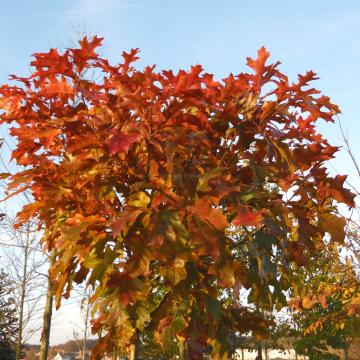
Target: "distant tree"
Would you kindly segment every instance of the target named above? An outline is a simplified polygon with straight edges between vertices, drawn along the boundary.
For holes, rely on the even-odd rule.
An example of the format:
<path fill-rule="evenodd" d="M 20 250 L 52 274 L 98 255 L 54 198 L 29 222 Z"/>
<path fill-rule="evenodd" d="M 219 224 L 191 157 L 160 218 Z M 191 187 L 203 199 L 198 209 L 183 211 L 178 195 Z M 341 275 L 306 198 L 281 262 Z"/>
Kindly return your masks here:
<path fill-rule="evenodd" d="M 293 301 L 294 307 L 301 311 L 294 312 L 293 319 L 296 325 L 292 332 L 298 335 L 293 345 L 299 354 L 307 355 L 310 360 L 331 359 L 340 359 L 336 355 L 329 353 L 329 347 L 343 350 L 345 360 L 349 359 L 348 351 L 351 344 L 358 335 L 360 330 L 360 320 L 353 308 L 354 302 L 359 300 L 360 284 L 357 274 L 350 263 L 345 263 L 338 255 L 338 250 L 334 248 L 334 252 L 320 251 L 309 268 L 295 269 L 292 274 L 293 280 L 299 284 L 294 287 L 299 299 Z M 308 294 L 300 300 L 302 292 Z"/>
<path fill-rule="evenodd" d="M 252 348 L 251 339 L 242 335 L 242 334 L 234 332 L 235 333 L 230 333 L 228 337 L 228 353 L 230 357 L 233 357 L 239 350 L 241 353 L 241 360 L 245 360 L 244 355 L 244 350 L 251 348 Z"/>
<path fill-rule="evenodd" d="M 345 314 L 341 314 L 341 310 L 343 306 L 341 299 L 337 299 L 333 297 L 328 297 L 326 308 L 320 304 L 316 304 L 308 309 L 304 309 L 302 312 L 295 314 L 294 318 L 298 326 L 297 338 L 294 342 L 294 348 L 300 354 L 309 356 L 309 360 L 315 360 L 340 359 L 340 357 L 331 353 L 329 349 L 339 349 L 343 350 L 345 360 L 349 360 L 349 349 L 351 344 L 358 336 L 360 332 L 360 319 L 354 316 L 350 316 Z M 336 319 L 334 318 L 335 313 Z"/>
<path fill-rule="evenodd" d="M 26 360 L 38 360 L 39 358 L 39 346 L 33 347 L 32 345 L 31 347 L 25 346 L 26 352 L 25 351 L 25 356 Z M 50 357 L 51 359 L 54 357 Z M 56 355 L 55 353 L 54 355 Z"/>
<path fill-rule="evenodd" d="M 301 314 L 297 321 L 300 325 L 301 336 L 298 337 L 294 343 L 294 347 L 297 353 L 299 354 L 308 356 L 309 360 L 340 360 L 340 357 L 329 352 L 330 344 L 338 348 L 342 346 L 333 340 L 340 334 L 332 332 L 334 329 L 329 325 L 321 329 L 319 329 L 315 332 L 309 332 L 304 335 L 303 332 L 309 326 L 319 317 L 324 315 L 324 309 L 319 306 Z"/>
<path fill-rule="evenodd" d="M 163 360 L 172 359 L 178 353 L 178 349 L 175 343 L 171 346 L 166 351 L 156 342 L 154 338 L 153 333 L 145 331 L 141 333 L 139 341 L 139 360 Z"/>
<path fill-rule="evenodd" d="M 11 282 L 8 276 L 1 270 L 0 273 L 0 360 L 15 360 L 15 348 L 17 333 L 17 323 L 15 301 L 12 295 L 13 289 Z"/>
<path fill-rule="evenodd" d="M 4 265 L 11 269 L 9 276 L 14 285 L 14 298 L 17 310 L 18 326 L 18 331 L 16 349 L 16 360 L 20 359 L 24 345 L 41 329 L 41 323 L 40 319 L 44 304 L 42 300 L 46 292 L 46 288 L 44 280 L 47 276 L 46 272 L 48 257 L 41 250 L 40 240 L 42 235 L 42 232 L 37 221 L 30 221 L 25 224 L 19 225 L 16 222 L 16 218 L 9 209 L 17 208 L 19 204 L 29 203 L 32 195 L 26 191 L 17 197 L 15 206 L 10 206 L 6 202 L 2 210 L 0 227 L 1 243 L 1 247 L 0 251 L 3 256 Z M 7 174 L 20 171 L 24 167 L 15 165 L 6 155 L 6 152 L 14 148 L 15 144 L 11 138 L 5 136 L 1 141 L 6 150 L 0 153 L 0 189 L 6 181 L 5 178 Z"/>
<path fill-rule="evenodd" d="M 76 323 L 73 329 L 73 334 L 74 338 L 82 352 L 82 360 L 85 360 L 86 354 L 88 352 L 87 343 L 88 338 L 91 334 L 90 329 L 90 312 L 91 314 L 90 298 L 92 294 L 91 288 L 86 288 L 80 287 L 76 290 L 79 295 L 81 299 L 80 302 L 81 322 Z"/>
<path fill-rule="evenodd" d="M 45 289 L 43 285 L 45 276 L 43 272 L 46 259 L 40 248 L 39 243 L 41 235 L 37 228 L 36 223 L 30 222 L 20 227 L 14 228 L 15 219 L 8 214 L 2 219 L 0 232 L 7 240 L 8 246 L 3 247 L 4 260 L 11 271 L 9 275 L 14 286 L 14 298 L 17 310 L 18 326 L 18 330 L 16 350 L 16 359 L 19 360 L 21 356 L 23 345 L 30 340 L 33 335 L 42 327 L 39 321 L 43 303 L 41 300 L 44 296 Z"/>

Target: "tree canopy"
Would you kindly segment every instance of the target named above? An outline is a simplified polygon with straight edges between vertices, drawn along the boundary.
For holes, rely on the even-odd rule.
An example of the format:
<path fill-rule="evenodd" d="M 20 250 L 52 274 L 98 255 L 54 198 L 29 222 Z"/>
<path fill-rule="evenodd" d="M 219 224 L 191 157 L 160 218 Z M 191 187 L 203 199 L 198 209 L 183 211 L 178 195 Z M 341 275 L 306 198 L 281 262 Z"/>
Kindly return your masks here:
<path fill-rule="evenodd" d="M 77 47 L 60 53 L 57 49 L 35 54 L 31 64 L 33 71 L 28 78 L 12 76 L 12 80 L 21 84 L 3 85 L 0 90 L 1 123 L 8 123 L 17 142 L 12 158 L 26 169 L 9 176 L 9 197 L 28 189 L 34 200 L 18 214 L 19 224 L 35 217 L 45 232 L 42 242 L 46 250 L 56 249 L 56 260 L 50 271 L 58 307 L 62 297 L 69 297 L 73 284 L 85 282 L 95 290 L 90 302 L 94 305 L 92 331 L 102 336 L 93 353 L 95 359 L 117 346 L 126 347 L 136 342 L 137 331 L 150 330 L 165 348 L 185 342 L 188 359 L 198 359 L 206 347 L 211 346 L 214 358 L 226 358 L 226 340 L 229 333 L 254 331 L 260 337 L 269 325 L 256 312 L 238 302 L 240 287 L 250 289 L 249 301 L 264 309 L 286 305 L 285 293 L 292 285 L 288 275 L 292 261 L 298 266 L 308 265 L 316 251 L 344 241 L 345 220 L 337 211 L 337 201 L 354 207 L 354 195 L 344 187 L 345 176 L 330 177 L 325 164 L 338 151 L 315 129 L 318 121 L 332 122 L 340 109 L 310 84 L 317 77 L 311 70 L 292 83 L 279 69 L 279 63 L 268 63 L 269 53 L 262 47 L 256 59 L 248 58 L 249 73 L 232 74 L 218 82 L 199 65 L 175 73 L 171 70 L 157 71 L 154 65 L 140 70 L 132 66 L 138 55 L 138 48 L 123 54 L 123 62 L 114 66 L 96 52 L 102 40 L 96 36 L 91 39 L 83 38 Z"/>

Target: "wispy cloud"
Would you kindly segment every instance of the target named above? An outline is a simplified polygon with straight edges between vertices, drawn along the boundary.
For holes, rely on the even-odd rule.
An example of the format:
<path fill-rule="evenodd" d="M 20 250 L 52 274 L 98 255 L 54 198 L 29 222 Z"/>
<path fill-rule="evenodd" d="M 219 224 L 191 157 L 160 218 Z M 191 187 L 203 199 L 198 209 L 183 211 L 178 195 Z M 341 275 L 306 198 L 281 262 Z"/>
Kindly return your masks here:
<path fill-rule="evenodd" d="M 52 12 L 23 15 L 12 16 L 0 17 L 0 21 L 15 21 L 25 19 L 29 19 L 46 17 L 59 16 L 64 16 L 77 14 L 90 13 L 102 12 L 119 9 L 128 8 L 133 8 L 141 4 L 139 3 L 135 3 L 133 4 L 121 4 L 114 6 L 104 7 L 92 8 L 94 7 L 88 8 L 84 8 L 68 10 L 58 11 Z"/>

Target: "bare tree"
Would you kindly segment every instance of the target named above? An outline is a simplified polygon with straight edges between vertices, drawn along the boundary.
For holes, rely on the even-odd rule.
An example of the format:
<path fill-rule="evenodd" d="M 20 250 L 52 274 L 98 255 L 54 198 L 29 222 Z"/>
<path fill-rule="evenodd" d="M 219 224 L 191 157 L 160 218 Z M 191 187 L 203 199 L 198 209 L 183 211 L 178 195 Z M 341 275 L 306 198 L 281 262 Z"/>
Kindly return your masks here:
<path fill-rule="evenodd" d="M 17 316 L 18 320 L 18 329 L 16 349 L 16 359 L 19 360 L 21 356 L 23 344 L 30 340 L 41 328 L 41 312 L 43 311 L 44 299 L 46 293 L 45 278 L 46 280 L 47 256 L 41 251 L 40 242 L 42 234 L 38 228 L 38 224 L 34 221 L 18 226 L 16 224 L 16 216 L 9 211 L 10 207 L 15 213 L 25 204 L 31 202 L 31 195 L 25 192 L 20 196 L 7 200 L 1 212 L 0 235 L 0 252 L 8 268 L 11 269 L 9 276 L 11 277 L 14 288 L 14 296 L 18 312 Z M 0 192 L 3 193 L 6 188 L 6 175 L 15 172 L 19 172 L 19 167 L 6 161 L 10 157 L 9 155 L 14 147 L 14 140 L 5 134 L 4 124 L 1 128 L 3 133 L 2 146 L 0 157 Z M 0 198 L 3 198 L 2 193 Z"/>
<path fill-rule="evenodd" d="M 351 212 L 348 217 L 348 221 L 346 230 L 347 240 L 347 245 L 354 259 L 353 265 L 357 267 L 360 271 L 360 208 L 358 205 L 356 208 L 351 210 Z M 353 177 L 356 181 L 360 181 L 360 165 L 358 160 L 355 154 L 350 145 L 350 141 L 341 124 L 340 118 L 338 122 L 344 150 L 346 151 L 355 171 L 355 177 Z M 360 192 L 357 187 L 352 182 L 348 180 L 347 184 L 356 195 L 360 197 Z"/>
<path fill-rule="evenodd" d="M 80 308 L 82 319 L 82 324 L 76 324 L 73 332 L 74 338 L 81 349 L 82 355 L 82 360 L 86 360 L 86 354 L 88 350 L 87 347 L 87 341 L 90 335 L 90 323 L 91 307 L 90 300 L 92 293 L 91 288 L 85 288 L 79 287 L 76 291 L 80 298 Z"/>
<path fill-rule="evenodd" d="M 17 324 L 15 303 L 10 293 L 12 285 L 11 282 L 6 273 L 5 274 L 1 268 L 0 273 L 0 358 L 3 360 L 12 360 L 15 354 L 14 349 L 14 344 L 16 339 L 17 333 Z"/>
<path fill-rule="evenodd" d="M 39 247 L 39 241 L 40 235 L 34 223 L 28 223 L 16 229 L 14 226 L 14 219 L 8 215 L 3 218 L 1 225 L 1 239 L 3 244 L 2 249 L 4 261 L 11 270 L 10 275 L 14 288 L 14 297 L 18 311 L 18 330 L 16 350 L 16 359 L 19 360 L 21 356 L 22 346 L 42 327 L 39 323 L 42 306 L 41 299 L 44 295 L 43 281 L 44 277 L 43 271 L 46 260 Z"/>
<path fill-rule="evenodd" d="M 90 293 L 91 292 L 87 291 L 84 298 L 83 297 L 82 305 L 82 309 L 84 325 L 83 340 L 84 338 L 82 353 L 82 360 L 85 360 L 87 349 L 87 342 L 89 329 L 90 311 Z"/>

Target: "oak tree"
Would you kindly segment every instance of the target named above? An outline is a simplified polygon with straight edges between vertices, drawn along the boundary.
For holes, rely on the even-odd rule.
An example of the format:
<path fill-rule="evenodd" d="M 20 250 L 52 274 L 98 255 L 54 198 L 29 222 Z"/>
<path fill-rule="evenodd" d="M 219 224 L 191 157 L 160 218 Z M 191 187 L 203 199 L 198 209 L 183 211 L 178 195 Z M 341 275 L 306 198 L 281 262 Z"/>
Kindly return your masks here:
<path fill-rule="evenodd" d="M 46 250 L 56 249 L 56 258 L 50 272 L 58 308 L 62 297 L 69 297 L 74 283 L 85 283 L 94 288 L 92 331 L 102 336 L 92 355 L 97 358 L 117 347 L 128 347 L 133 354 L 139 331 L 152 331 L 157 342 L 169 349 L 176 340 L 183 358 L 200 359 L 205 348 L 212 346 L 213 358 L 227 358 L 226 339 L 230 332 L 263 334 L 268 324 L 254 312 L 234 301 L 229 303 L 227 293 L 236 299 L 241 286 L 251 290 L 250 301 L 265 309 L 286 303 L 284 293 L 291 285 L 287 277 L 290 261 L 302 266 L 310 262 L 314 253 L 328 245 L 327 233 L 333 243 L 344 241 L 344 219 L 338 214 L 336 203 L 341 202 L 354 207 L 354 195 L 344 187 L 345 176 L 330 177 L 325 164 L 338 151 L 315 129 L 318 121 L 332 122 L 339 109 L 310 84 L 317 77 L 311 70 L 292 83 L 279 69 L 279 63 L 268 63 L 269 53 L 262 47 L 256 59 L 246 59 L 251 71 L 217 81 L 199 65 L 175 73 L 171 70 L 157 71 L 154 65 L 140 70 L 132 66 L 138 55 L 138 48 L 123 54 L 123 61 L 115 66 L 97 54 L 102 38 L 81 39 L 78 48 L 71 48 L 62 53 L 55 49 L 34 55 L 31 75 L 27 77 L 12 76 L 13 84 L 0 87 L 1 123 L 8 123 L 18 143 L 11 157 L 26 170 L 10 175 L 9 196 L 27 190 L 32 192 L 33 201 L 18 214 L 19 224 L 35 217 L 44 229 L 43 245 Z M 89 80 L 88 69 L 97 76 Z"/>

